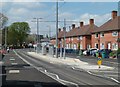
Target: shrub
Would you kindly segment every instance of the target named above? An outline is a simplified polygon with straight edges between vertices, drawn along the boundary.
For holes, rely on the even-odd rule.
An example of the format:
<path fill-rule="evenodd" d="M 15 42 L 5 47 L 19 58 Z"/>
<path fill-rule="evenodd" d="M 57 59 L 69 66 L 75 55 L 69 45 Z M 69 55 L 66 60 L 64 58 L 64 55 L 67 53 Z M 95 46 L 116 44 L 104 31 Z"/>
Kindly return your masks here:
<path fill-rule="evenodd" d="M 118 48 L 117 53 L 120 54 L 120 48 Z"/>

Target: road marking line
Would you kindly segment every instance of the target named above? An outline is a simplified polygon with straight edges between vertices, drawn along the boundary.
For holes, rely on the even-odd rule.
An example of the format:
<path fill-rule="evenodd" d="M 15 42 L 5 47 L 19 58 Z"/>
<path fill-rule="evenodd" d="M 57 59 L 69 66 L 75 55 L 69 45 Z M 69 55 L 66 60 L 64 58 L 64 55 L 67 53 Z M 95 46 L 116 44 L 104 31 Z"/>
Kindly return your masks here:
<path fill-rule="evenodd" d="M 11 74 L 16 74 L 21 72 L 18 70 L 9 70 L 10 75 Z"/>
<path fill-rule="evenodd" d="M 48 70 L 45 70 L 45 74 L 47 71 Z"/>
<path fill-rule="evenodd" d="M 111 77 L 110 79 L 114 80 L 115 82 L 120 83 L 119 81 Z"/>
<path fill-rule="evenodd" d="M 10 63 L 13 65 L 18 65 L 18 63 Z"/>
<path fill-rule="evenodd" d="M 16 59 L 11 59 L 9 60 L 14 61 Z"/>
<path fill-rule="evenodd" d="M 59 82 L 64 85 L 65 85 L 67 84 L 63 83 L 64 82 L 74 85 L 77 87 L 79 87 L 78 84 L 68 81 L 60 79 L 61 78 L 57 79 L 56 79 L 50 75 L 46 73 L 46 75 Z M 44 74 L 45 74 L 45 73 L 37 68 L 37 67 L 26 60 L 18 54 L 17 53 L 14 49 L 15 54 L 25 62 L 33 67 Z M 27 57 L 29 56 L 23 55 Z M 63 82 L 61 82 L 61 81 L 62 81 Z"/>
<path fill-rule="evenodd" d="M 3 76 L 8 74 L 0 74 L 0 76 Z"/>

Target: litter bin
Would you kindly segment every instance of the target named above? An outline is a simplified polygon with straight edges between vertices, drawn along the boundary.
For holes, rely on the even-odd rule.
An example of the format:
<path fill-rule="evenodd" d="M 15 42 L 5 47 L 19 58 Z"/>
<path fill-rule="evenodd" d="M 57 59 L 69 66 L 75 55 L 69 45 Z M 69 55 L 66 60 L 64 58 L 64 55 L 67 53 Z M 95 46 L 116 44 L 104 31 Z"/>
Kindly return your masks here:
<path fill-rule="evenodd" d="M 96 56 L 98 59 L 98 52 L 96 52 Z"/>
<path fill-rule="evenodd" d="M 82 50 L 79 50 L 79 56 L 83 55 L 83 54 Z"/>
<path fill-rule="evenodd" d="M 105 52 L 102 52 L 102 58 L 105 58 L 106 56 Z"/>

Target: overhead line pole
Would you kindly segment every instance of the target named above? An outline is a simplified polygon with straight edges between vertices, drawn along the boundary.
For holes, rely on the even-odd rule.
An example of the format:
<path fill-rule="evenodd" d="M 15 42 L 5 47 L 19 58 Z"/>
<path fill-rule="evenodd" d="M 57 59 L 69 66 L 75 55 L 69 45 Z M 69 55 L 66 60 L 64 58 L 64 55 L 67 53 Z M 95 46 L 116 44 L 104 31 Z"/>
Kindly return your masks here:
<path fill-rule="evenodd" d="M 65 53 L 66 49 L 66 19 L 64 19 L 64 51 L 63 56 L 65 60 L 66 56 L 65 58 L 66 51 Z"/>
<path fill-rule="evenodd" d="M 58 0 L 56 2 L 56 58 L 58 58 Z"/>

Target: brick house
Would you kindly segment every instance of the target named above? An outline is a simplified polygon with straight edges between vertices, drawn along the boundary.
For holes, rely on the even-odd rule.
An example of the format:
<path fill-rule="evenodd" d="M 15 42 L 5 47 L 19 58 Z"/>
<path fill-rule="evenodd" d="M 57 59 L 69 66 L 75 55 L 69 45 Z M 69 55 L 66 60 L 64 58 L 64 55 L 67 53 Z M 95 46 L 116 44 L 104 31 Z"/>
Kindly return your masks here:
<path fill-rule="evenodd" d="M 75 27 L 74 23 L 72 26 L 72 30 L 70 30 L 70 31 L 66 33 L 66 46 L 69 50 L 70 48 L 73 49 L 80 49 L 85 50 L 89 48 L 91 48 L 91 33 L 94 29 L 99 28 L 95 25 L 94 24 L 94 19 L 90 19 L 89 22 L 89 24 L 88 25 L 84 25 L 84 23 L 82 22 L 80 22 L 80 27 Z"/>
<path fill-rule="evenodd" d="M 91 41 L 92 45 L 92 48 L 105 49 L 117 50 L 119 46 L 120 49 L 120 43 L 117 42 L 118 38 L 120 38 L 120 21 L 119 23 L 120 19 L 120 16 L 117 16 L 117 11 L 112 11 L 112 12 L 111 14 L 112 18 L 98 28 L 93 31 L 92 34 L 92 43 Z"/>
<path fill-rule="evenodd" d="M 63 46 L 63 38 L 65 31 L 64 29 L 60 29 L 59 27 L 58 34 L 58 48 L 60 48 L 60 43 L 62 43 L 62 48 Z M 56 45 L 56 35 L 52 37 L 50 41 L 50 43 L 54 45 L 55 48 Z"/>

